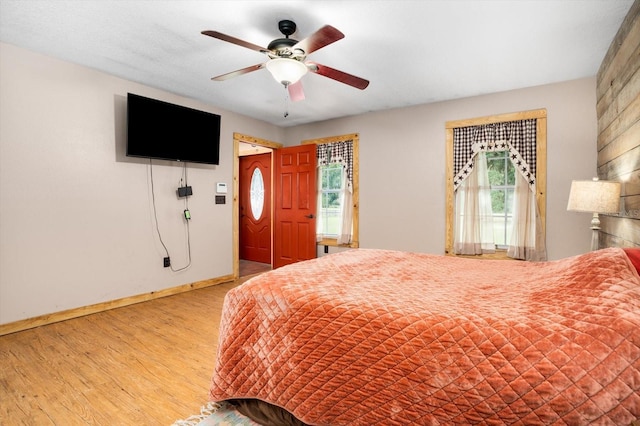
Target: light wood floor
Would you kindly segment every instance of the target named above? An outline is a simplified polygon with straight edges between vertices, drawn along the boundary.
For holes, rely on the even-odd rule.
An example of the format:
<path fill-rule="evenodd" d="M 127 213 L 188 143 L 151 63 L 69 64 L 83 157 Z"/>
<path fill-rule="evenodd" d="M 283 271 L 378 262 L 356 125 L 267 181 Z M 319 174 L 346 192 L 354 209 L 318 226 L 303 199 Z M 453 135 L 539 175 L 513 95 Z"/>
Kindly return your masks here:
<path fill-rule="evenodd" d="M 226 291 L 240 284 L 240 280 L 95 314 L 0 337 L 0 425 L 170 425 L 175 421 L 198 413 L 208 399 L 208 387 L 214 365 L 222 303 Z"/>
<path fill-rule="evenodd" d="M 251 261 L 243 259 L 239 259 L 240 276 L 251 275 L 268 271 L 272 269 L 270 264 Z"/>

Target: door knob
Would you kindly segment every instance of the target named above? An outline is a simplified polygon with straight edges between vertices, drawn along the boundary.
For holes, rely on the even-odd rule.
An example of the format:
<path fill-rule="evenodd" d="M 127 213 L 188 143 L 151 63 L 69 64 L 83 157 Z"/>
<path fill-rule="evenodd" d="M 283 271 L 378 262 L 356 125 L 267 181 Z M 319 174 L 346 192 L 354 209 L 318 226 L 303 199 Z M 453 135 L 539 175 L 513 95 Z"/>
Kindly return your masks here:
<path fill-rule="evenodd" d="M 305 217 L 311 219 L 315 218 L 314 217 L 314 215 L 312 214 L 308 214 L 310 215 L 306 215 Z"/>

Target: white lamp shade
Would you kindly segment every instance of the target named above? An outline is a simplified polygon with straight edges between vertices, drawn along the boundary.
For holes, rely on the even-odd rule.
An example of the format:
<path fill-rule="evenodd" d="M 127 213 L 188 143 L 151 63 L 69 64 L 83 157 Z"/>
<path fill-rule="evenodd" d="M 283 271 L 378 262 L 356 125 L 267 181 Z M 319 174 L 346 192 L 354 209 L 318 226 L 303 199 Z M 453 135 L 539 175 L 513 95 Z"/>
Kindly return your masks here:
<path fill-rule="evenodd" d="M 595 213 L 619 213 L 620 203 L 621 186 L 620 182 L 596 180 L 589 180 L 581 181 L 573 180 L 571 186 L 567 210 L 571 211 Z"/>
<path fill-rule="evenodd" d="M 305 64 L 297 60 L 289 58 L 276 58 L 270 60 L 266 63 L 266 67 L 277 82 L 287 86 L 287 85 L 296 83 L 300 78 L 306 74 L 308 70 Z"/>

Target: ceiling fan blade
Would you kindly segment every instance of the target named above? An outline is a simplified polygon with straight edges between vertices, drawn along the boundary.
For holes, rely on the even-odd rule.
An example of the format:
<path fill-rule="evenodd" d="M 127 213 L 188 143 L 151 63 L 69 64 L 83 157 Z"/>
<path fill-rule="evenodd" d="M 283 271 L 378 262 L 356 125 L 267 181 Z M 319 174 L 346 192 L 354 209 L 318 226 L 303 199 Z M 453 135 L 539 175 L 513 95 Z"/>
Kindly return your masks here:
<path fill-rule="evenodd" d="M 287 88 L 291 101 L 295 102 L 304 100 L 306 98 L 305 97 L 301 80 L 299 80 L 299 81 L 293 84 L 288 84 Z"/>
<path fill-rule="evenodd" d="M 265 63 L 251 66 L 241 69 L 217 76 L 212 78 L 212 80 L 217 81 L 223 81 L 235 77 L 265 68 Z"/>
<path fill-rule="evenodd" d="M 269 50 L 265 48 L 242 40 L 219 32 L 210 30 L 206 30 L 201 32 L 201 34 L 205 35 L 221 40 L 235 44 L 243 47 L 263 53 L 269 52 Z"/>
<path fill-rule="evenodd" d="M 337 70 L 330 67 L 313 62 L 306 62 L 307 65 L 310 71 L 315 73 L 335 80 L 359 89 L 364 90 L 369 85 L 369 81 L 342 71 Z"/>
<path fill-rule="evenodd" d="M 304 51 L 305 55 L 307 55 L 345 37 L 343 33 L 330 25 L 326 25 L 310 36 L 300 41 L 292 47 L 293 50 L 300 49 Z"/>

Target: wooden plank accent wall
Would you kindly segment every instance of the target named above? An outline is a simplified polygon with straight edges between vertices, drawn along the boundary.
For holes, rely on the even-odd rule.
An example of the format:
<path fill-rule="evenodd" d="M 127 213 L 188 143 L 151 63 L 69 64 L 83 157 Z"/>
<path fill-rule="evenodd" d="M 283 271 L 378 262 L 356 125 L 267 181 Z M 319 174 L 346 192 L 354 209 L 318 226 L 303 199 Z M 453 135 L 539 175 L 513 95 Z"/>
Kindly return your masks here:
<path fill-rule="evenodd" d="M 640 0 L 635 0 L 604 58 L 597 75 L 597 114 L 598 118 L 597 165 L 597 175 L 602 180 L 622 181 L 621 207 L 619 216 L 601 215 L 600 247 L 640 247 Z"/>

